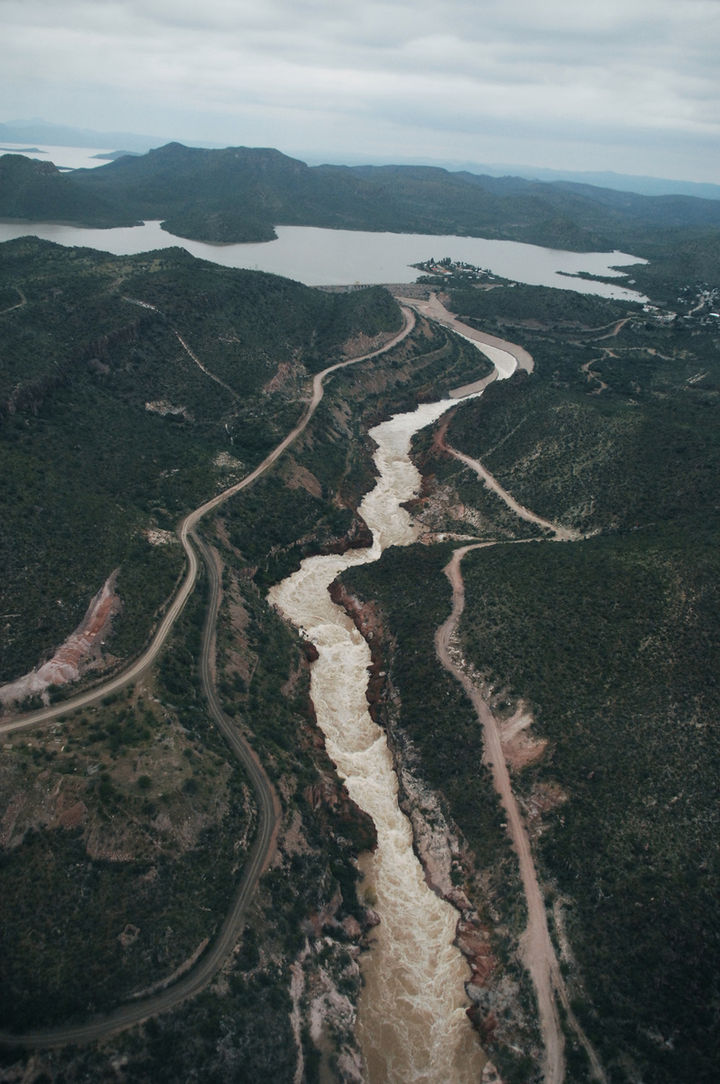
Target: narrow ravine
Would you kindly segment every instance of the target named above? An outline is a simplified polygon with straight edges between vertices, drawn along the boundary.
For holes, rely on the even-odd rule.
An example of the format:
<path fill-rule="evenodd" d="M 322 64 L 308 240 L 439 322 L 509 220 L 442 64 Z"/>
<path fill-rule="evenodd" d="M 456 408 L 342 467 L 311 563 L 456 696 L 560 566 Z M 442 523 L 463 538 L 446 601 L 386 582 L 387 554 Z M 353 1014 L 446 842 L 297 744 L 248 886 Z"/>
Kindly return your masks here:
<path fill-rule="evenodd" d="M 360 1003 L 357 1032 L 371 1084 L 389 1081 L 411 1084 L 478 1084 L 485 1059 L 465 1012 L 467 1004 L 463 983 L 470 977 L 466 962 L 453 943 L 458 912 L 429 889 L 413 849 L 411 825 L 397 804 L 398 783 L 384 734 L 370 717 L 366 696 L 370 649 L 343 609 L 332 603 L 327 588 L 345 568 L 377 560 L 386 547 L 414 543 L 419 531 L 401 505 L 417 493 L 421 479 L 408 454 L 413 434 L 436 420 L 458 400 L 447 399 L 392 418 L 369 432 L 378 446 L 375 459 L 380 478 L 359 509 L 373 534 L 373 547 L 340 555 L 307 558 L 297 572 L 271 589 L 269 599 L 317 648 L 319 657 L 311 669 L 311 695 L 328 750 L 354 801 L 372 816 L 378 832 L 378 849 L 364 862 L 365 888 L 382 920 L 363 970 L 365 985 Z M 511 375 L 515 360 L 506 354 L 503 376 Z"/>

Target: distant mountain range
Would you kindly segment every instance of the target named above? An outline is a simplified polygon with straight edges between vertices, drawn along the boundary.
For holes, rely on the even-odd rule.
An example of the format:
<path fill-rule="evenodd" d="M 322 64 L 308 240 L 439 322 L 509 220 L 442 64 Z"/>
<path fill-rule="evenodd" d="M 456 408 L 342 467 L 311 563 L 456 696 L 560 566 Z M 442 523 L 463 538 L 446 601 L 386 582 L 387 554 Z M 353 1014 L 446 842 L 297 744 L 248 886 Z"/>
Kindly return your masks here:
<path fill-rule="evenodd" d="M 589 171 L 577 172 L 517 166 L 503 168 L 500 172 L 499 167 L 487 169 L 491 173 L 501 172 L 503 176 L 510 173 L 526 178 L 547 181 L 566 181 L 647 195 L 686 195 L 700 198 L 720 200 L 720 185 L 707 183 L 665 179 L 641 175 L 628 175 L 610 171 L 596 172 Z"/>
<path fill-rule="evenodd" d="M 115 131 L 105 132 L 49 123 L 39 118 L 33 118 L 29 120 L 19 120 L 0 124 L 0 144 L 8 143 L 21 144 L 29 147 L 36 144 L 48 144 L 58 146 L 93 147 L 113 149 L 123 149 L 142 153 L 167 141 L 162 138 Z"/>
<path fill-rule="evenodd" d="M 709 199 L 720 199 L 720 185 L 604 171 L 573 171 L 552 169 L 527 165 L 487 163 L 472 161 L 423 159 L 415 162 L 403 161 L 395 164 L 436 166 L 453 172 L 467 172 L 496 177 L 509 176 L 542 181 L 566 181 L 647 195 L 685 195 Z M 0 143 L 31 145 L 46 144 L 59 146 L 98 147 L 143 153 L 168 143 L 169 138 L 114 131 L 102 131 L 49 123 L 39 118 L 0 123 Z M 344 155 L 342 163 L 347 165 L 383 165 L 383 161 Z M 311 165 L 325 164 L 327 158 L 308 153 L 302 156 Z M 212 149 L 222 149 L 222 144 L 195 141 L 194 145 Z"/>
<path fill-rule="evenodd" d="M 144 220 L 161 220 L 165 229 L 177 236 L 215 243 L 271 240 L 276 225 L 299 225 L 362 230 L 474 236 L 519 241 L 579 251 L 622 249 L 644 255 L 643 249 L 669 233 L 685 239 L 720 229 L 720 201 L 681 196 L 645 196 L 564 181 L 544 182 L 519 178 L 482 176 L 466 171 L 453 173 L 431 166 L 309 166 L 274 149 L 239 147 L 211 150 L 172 143 L 139 156 L 126 156 L 93 169 L 60 172 L 54 165 L 11 153 L 0 156 L 0 217 L 62 222 L 104 227 L 136 224 Z"/>
<path fill-rule="evenodd" d="M 419 158 L 415 159 L 397 159 L 394 164 L 435 166 L 454 172 L 467 172 L 495 177 L 512 177 L 549 182 L 564 181 L 602 187 L 645 195 L 685 195 L 708 199 L 720 199 L 720 184 L 654 177 L 645 175 L 619 173 L 612 171 L 581 171 L 563 170 L 516 163 L 488 163 L 468 160 Z M 382 160 L 355 155 L 343 155 L 343 163 L 347 165 L 378 165 L 385 164 Z M 302 157 L 311 165 L 324 164 L 328 158 L 310 153 Z"/>

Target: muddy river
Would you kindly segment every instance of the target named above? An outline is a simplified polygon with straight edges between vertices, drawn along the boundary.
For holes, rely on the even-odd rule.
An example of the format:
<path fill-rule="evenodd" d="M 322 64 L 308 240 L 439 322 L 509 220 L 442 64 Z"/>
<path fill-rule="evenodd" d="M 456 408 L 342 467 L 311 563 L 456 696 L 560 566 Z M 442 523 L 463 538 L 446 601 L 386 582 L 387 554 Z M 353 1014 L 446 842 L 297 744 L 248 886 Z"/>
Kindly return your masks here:
<path fill-rule="evenodd" d="M 458 400 L 447 399 L 398 415 L 370 430 L 377 447 L 375 461 L 379 474 L 376 486 L 365 498 L 359 510 L 373 533 L 373 547 L 344 554 L 307 558 L 297 572 L 271 589 L 269 598 L 317 649 L 320 656 L 311 669 L 311 694 L 329 752 L 354 801 L 374 819 L 378 835 L 378 850 L 364 861 L 364 887 L 382 921 L 374 932 L 374 944 L 362 963 L 365 984 L 360 1003 L 357 1033 L 366 1063 L 368 1081 L 422 1084 L 477 1083 L 485 1060 L 477 1038 L 464 1012 L 468 1004 L 464 989 L 470 970 L 453 943 L 457 912 L 428 888 L 412 846 L 411 825 L 397 804 L 398 783 L 384 733 L 370 718 L 366 696 L 370 649 L 344 611 L 331 601 L 327 587 L 345 568 L 377 560 L 387 546 L 413 544 L 419 531 L 401 505 L 417 493 L 421 479 L 408 454 L 413 434 L 436 420 Z M 501 378 L 512 374 L 514 358 L 494 356 Z"/>

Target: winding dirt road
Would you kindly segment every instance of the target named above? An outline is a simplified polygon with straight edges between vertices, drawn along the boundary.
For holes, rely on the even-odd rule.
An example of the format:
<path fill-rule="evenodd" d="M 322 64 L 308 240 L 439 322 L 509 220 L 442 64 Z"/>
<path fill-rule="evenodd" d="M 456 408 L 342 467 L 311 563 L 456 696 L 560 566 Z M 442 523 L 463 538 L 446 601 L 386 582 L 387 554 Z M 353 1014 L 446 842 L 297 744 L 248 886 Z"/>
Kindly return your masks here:
<path fill-rule="evenodd" d="M 523 961 L 531 977 L 537 998 L 539 1016 L 545 1051 L 543 1071 L 546 1084 L 561 1084 L 564 1079 L 564 1038 L 553 991 L 560 975 L 558 963 L 549 933 L 543 897 L 539 885 L 526 827 L 513 792 L 500 738 L 499 727 L 488 705 L 463 667 L 453 642 L 465 605 L 464 583 L 459 564 L 468 552 L 494 543 L 480 543 L 457 549 L 445 570 L 453 589 L 453 605 L 451 615 L 436 632 L 435 643 L 439 661 L 461 685 L 472 703 L 483 729 L 485 750 L 484 758 L 492 773 L 494 785 L 506 815 L 509 834 L 518 857 L 519 869 L 527 905 L 528 921 L 520 946 Z"/>
<path fill-rule="evenodd" d="M 481 462 L 463 453 L 446 443 L 444 436 L 441 445 L 449 454 L 473 470 L 483 482 L 487 488 L 496 493 L 512 511 L 524 520 L 551 532 L 555 541 L 578 541 L 583 537 L 581 533 L 571 528 L 566 528 L 550 521 L 538 515 L 516 501 L 512 496 L 484 466 Z"/>
<path fill-rule="evenodd" d="M 248 773 L 258 805 L 259 829 L 229 910 L 214 941 L 189 971 L 162 991 L 113 1010 L 86 1023 L 18 1034 L 0 1033 L 0 1044 L 13 1047 L 46 1048 L 97 1041 L 168 1010 L 202 990 L 213 978 L 233 950 L 242 929 L 246 909 L 273 849 L 280 813 L 278 798 L 256 755 L 221 707 L 213 681 L 215 629 L 220 600 L 220 580 L 216 560 L 208 545 L 195 532 L 200 520 L 264 474 L 305 429 L 323 397 L 324 380 L 337 370 L 380 356 L 394 347 L 414 329 L 415 315 L 403 306 L 404 325 L 401 331 L 377 350 L 333 364 L 313 377 L 311 398 L 299 422 L 253 472 L 191 512 L 181 523 L 178 532 L 188 560 L 186 574 L 148 647 L 135 662 L 107 682 L 54 706 L 0 723 L 0 737 L 41 725 L 95 702 L 141 677 L 156 660 L 196 583 L 201 555 L 209 576 L 210 594 L 203 633 L 200 661 L 201 680 L 210 711 L 232 751 Z"/>
<path fill-rule="evenodd" d="M 192 541 L 199 551 L 208 571 L 210 592 L 203 632 L 200 659 L 201 681 L 211 715 L 235 755 L 246 770 L 257 799 L 258 811 L 258 830 L 227 913 L 216 936 L 194 966 L 184 975 L 155 994 L 119 1007 L 107 1014 L 82 1024 L 17 1034 L 0 1033 L 0 1044 L 41 1049 L 76 1043 L 97 1041 L 167 1010 L 202 990 L 213 978 L 233 950 L 243 927 L 246 909 L 259 879 L 272 853 L 280 817 L 280 805 L 273 787 L 252 749 L 222 709 L 218 699 L 212 674 L 215 649 L 215 629 L 221 597 L 220 578 L 216 560 L 208 545 L 193 534 Z"/>
<path fill-rule="evenodd" d="M 24 293 L 19 287 L 15 286 L 14 288 L 20 297 L 20 301 L 1 310 L 0 311 L 0 316 L 23 307 L 28 303 Z"/>
<path fill-rule="evenodd" d="M 237 493 L 251 485 L 272 466 L 305 429 L 323 397 L 323 386 L 326 379 L 337 370 L 380 356 L 394 347 L 412 331 L 415 325 L 414 312 L 403 308 L 405 324 L 402 330 L 382 347 L 366 354 L 336 363 L 314 376 L 311 397 L 299 422 L 295 427 L 250 474 L 218 494 L 190 513 L 179 525 L 178 535 L 186 553 L 188 564 L 184 579 L 163 617 L 150 643 L 142 655 L 127 668 L 106 682 L 57 704 L 0 722 L 0 737 L 18 731 L 32 728 L 94 703 L 141 677 L 155 661 L 195 586 L 199 567 L 196 551 L 189 538 L 202 519 Z"/>
<path fill-rule="evenodd" d="M 544 1049 L 543 1073 L 546 1084 L 561 1084 L 565 1079 L 564 1037 L 558 1010 L 558 999 L 563 1006 L 569 1024 L 587 1054 L 594 1078 L 602 1084 L 607 1084 L 607 1078 L 595 1052 L 573 1011 L 549 930 L 545 905 L 533 857 L 527 828 L 514 794 L 501 739 L 500 727 L 489 705 L 467 671 L 457 639 L 457 632 L 465 604 L 465 592 L 460 563 L 468 552 L 498 544 L 492 541 L 472 544 L 457 549 L 444 571 L 452 585 L 453 601 L 451 615 L 436 632 L 435 641 L 437 655 L 442 665 L 461 684 L 472 704 L 483 728 L 485 761 L 491 770 L 494 784 L 507 818 L 508 832 L 518 858 L 519 870 L 527 907 L 528 921 L 520 943 L 520 953 L 535 990 Z M 579 541 L 584 535 L 542 518 L 520 504 L 505 490 L 482 464 L 448 445 L 443 430 L 441 444 L 449 453 L 468 466 L 520 517 L 551 532 L 553 542 Z"/>

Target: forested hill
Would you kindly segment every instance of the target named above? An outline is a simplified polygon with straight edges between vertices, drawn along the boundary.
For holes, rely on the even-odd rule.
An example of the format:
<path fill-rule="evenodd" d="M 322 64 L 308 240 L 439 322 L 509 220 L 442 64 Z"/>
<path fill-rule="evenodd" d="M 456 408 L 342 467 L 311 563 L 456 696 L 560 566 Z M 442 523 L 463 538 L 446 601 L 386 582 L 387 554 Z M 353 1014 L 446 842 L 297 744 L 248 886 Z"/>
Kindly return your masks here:
<path fill-rule="evenodd" d="M 171 234 L 214 242 L 262 241 L 272 239 L 275 225 L 301 225 L 381 231 L 468 235 L 521 241 L 578 250 L 632 249 L 642 255 L 642 244 L 696 232 L 720 231 L 720 202 L 681 196 L 643 196 L 566 182 L 545 183 L 510 177 L 498 178 L 423 166 L 350 167 L 327 165 L 312 167 L 272 149 L 238 147 L 207 151 L 172 143 L 141 156 L 123 158 L 91 170 L 77 170 L 70 176 L 10 154 L 0 160 L 0 216 L 65 221 L 104 226 L 158 218 Z"/>
<path fill-rule="evenodd" d="M 141 533 L 149 527 L 173 530 L 180 516 L 215 492 L 232 470 L 243 472 L 257 464 L 295 424 L 305 405 L 308 377 L 340 357 L 345 341 L 398 329 L 402 319 L 394 299 L 380 287 L 339 294 L 324 293 L 276 276 L 218 267 L 174 248 L 125 258 L 23 238 L 3 244 L 0 265 L 0 452 L 4 481 L 0 491 L 0 561 L 3 567 L 2 612 L 14 616 L 4 628 L 0 684 L 30 669 L 44 648 L 62 642 L 80 620 L 89 599 L 114 567 L 130 583 L 147 562 L 162 560 Z M 135 650 L 133 622 L 172 590 L 156 568 L 143 573 L 154 585 L 130 588 L 125 613 L 130 649 Z M 62 603 L 48 607 L 48 592 Z"/>
<path fill-rule="evenodd" d="M 108 227 L 136 224 L 137 216 L 121 212 L 115 199 L 106 204 L 102 197 L 85 191 L 65 173 L 61 173 L 51 162 L 42 162 L 14 154 L 0 155 L 0 217 L 11 219 L 27 219 L 70 222 L 85 226 Z"/>

